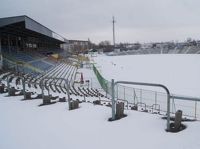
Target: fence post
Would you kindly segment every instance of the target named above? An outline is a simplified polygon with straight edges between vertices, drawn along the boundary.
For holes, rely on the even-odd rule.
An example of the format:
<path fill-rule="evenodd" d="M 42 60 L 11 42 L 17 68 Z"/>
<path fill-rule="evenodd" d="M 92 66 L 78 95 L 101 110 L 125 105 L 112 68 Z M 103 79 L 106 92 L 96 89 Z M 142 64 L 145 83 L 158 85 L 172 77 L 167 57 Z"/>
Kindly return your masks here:
<path fill-rule="evenodd" d="M 195 101 L 195 120 L 197 117 L 197 101 Z"/>
<path fill-rule="evenodd" d="M 114 80 L 113 78 L 111 82 L 112 92 L 112 120 L 115 120 L 115 92 L 114 88 L 115 84 L 114 85 Z"/>
<path fill-rule="evenodd" d="M 23 89 L 24 99 L 26 99 L 25 90 L 25 78 L 23 76 L 22 81 Z"/>
<path fill-rule="evenodd" d="M 171 130 L 170 129 L 170 93 L 168 89 L 166 87 L 167 95 L 167 131 Z"/>
<path fill-rule="evenodd" d="M 118 96 L 118 84 L 117 87 L 117 99 L 119 99 Z"/>
<path fill-rule="evenodd" d="M 7 76 L 7 88 L 9 92 L 10 87 L 9 80 L 9 76 Z"/>
<path fill-rule="evenodd" d="M 134 102 L 134 106 L 135 104 L 135 89 L 133 87 L 133 92 Z"/>
<path fill-rule="evenodd" d="M 70 95 L 69 88 L 70 90 L 70 85 L 68 81 L 68 79 L 66 79 L 64 80 L 66 85 L 67 85 L 67 92 L 68 100 L 68 104 L 69 110 L 71 110 L 70 103 Z"/>
<path fill-rule="evenodd" d="M 40 83 L 42 92 L 42 99 L 44 99 L 44 89 L 43 82 L 43 78 Z"/>
<path fill-rule="evenodd" d="M 142 102 L 142 89 L 140 89 L 140 102 Z"/>
<path fill-rule="evenodd" d="M 106 82 L 106 98 L 108 94 L 108 87 Z"/>
<path fill-rule="evenodd" d="M 124 101 L 126 97 L 125 96 L 125 86 L 124 89 Z"/>
<path fill-rule="evenodd" d="M 50 92 L 49 85 L 48 86 L 48 96 L 50 96 Z"/>
<path fill-rule="evenodd" d="M 157 103 L 157 92 L 155 92 L 155 106 Z"/>

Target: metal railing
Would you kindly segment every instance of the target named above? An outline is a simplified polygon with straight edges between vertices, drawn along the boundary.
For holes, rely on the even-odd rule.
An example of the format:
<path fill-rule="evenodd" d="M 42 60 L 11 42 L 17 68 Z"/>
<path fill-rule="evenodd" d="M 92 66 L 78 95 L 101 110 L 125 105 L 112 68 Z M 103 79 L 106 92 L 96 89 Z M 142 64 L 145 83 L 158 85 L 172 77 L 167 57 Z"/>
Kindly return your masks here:
<path fill-rule="evenodd" d="M 115 97 L 115 86 L 118 84 L 126 84 L 133 85 L 146 86 L 157 87 L 162 88 L 166 91 L 167 97 L 167 106 L 166 104 L 167 108 L 167 130 L 170 130 L 170 93 L 167 87 L 161 84 L 146 83 L 140 82 L 134 82 L 120 81 L 114 82 L 114 79 L 112 79 L 112 118 L 114 121 L 115 117 L 115 104 L 116 104 L 115 100 L 116 102 Z"/>
<path fill-rule="evenodd" d="M 122 99 L 126 100 L 131 104 L 135 105 L 138 103 L 144 103 L 148 106 L 146 107 L 150 107 L 155 104 L 160 106 L 160 113 L 165 114 L 166 114 L 167 110 L 166 104 L 167 106 L 166 98 L 167 100 L 167 94 L 163 92 L 150 90 L 145 89 L 141 89 L 133 87 L 124 86 L 120 84 L 118 84 L 115 88 L 116 92 L 115 97 L 116 95 L 116 99 Z M 183 111 L 183 115 L 184 117 L 193 119 L 200 120 L 200 101 L 198 97 L 192 97 L 180 96 L 173 94 L 170 95 L 171 100 L 170 107 L 171 107 L 170 112 L 170 113 L 174 114 L 179 109 Z M 108 94 L 112 95 L 111 94 L 110 90 L 108 90 Z"/>

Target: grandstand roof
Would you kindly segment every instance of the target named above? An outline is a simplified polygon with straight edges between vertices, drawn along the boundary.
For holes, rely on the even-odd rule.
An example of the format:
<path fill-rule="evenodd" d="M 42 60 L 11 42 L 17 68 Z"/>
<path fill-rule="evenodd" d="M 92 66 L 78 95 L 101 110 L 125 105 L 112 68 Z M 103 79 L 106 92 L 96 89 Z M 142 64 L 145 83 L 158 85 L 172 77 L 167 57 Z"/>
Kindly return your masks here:
<path fill-rule="evenodd" d="M 14 34 L 24 36 L 31 36 L 43 38 L 47 38 L 52 39 L 58 42 L 63 43 L 67 40 L 58 34 L 54 32 L 48 28 L 41 24 L 36 21 L 25 15 L 22 16 L 17 16 L 4 18 L 0 18 L 0 32 Z"/>

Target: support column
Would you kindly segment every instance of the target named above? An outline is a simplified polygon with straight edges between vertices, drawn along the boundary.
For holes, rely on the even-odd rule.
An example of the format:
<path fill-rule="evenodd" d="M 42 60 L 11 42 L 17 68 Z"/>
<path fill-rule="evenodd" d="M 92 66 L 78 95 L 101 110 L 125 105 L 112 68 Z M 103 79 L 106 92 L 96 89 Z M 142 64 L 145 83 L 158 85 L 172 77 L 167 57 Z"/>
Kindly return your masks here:
<path fill-rule="evenodd" d="M 11 51 L 10 46 L 10 39 L 8 34 L 7 38 L 8 42 L 8 48 L 9 54 L 11 52 L 10 49 Z"/>
<path fill-rule="evenodd" d="M 2 53 L 1 48 L 1 33 L 0 36 L 0 53 Z"/>
<path fill-rule="evenodd" d="M 18 37 L 16 35 L 15 40 L 16 49 L 19 50 L 18 43 Z"/>
<path fill-rule="evenodd" d="M 1 70 L 3 66 L 3 61 L 2 50 L 1 46 L 2 48 L 1 43 L 1 33 L 0 35 L 0 70 Z"/>

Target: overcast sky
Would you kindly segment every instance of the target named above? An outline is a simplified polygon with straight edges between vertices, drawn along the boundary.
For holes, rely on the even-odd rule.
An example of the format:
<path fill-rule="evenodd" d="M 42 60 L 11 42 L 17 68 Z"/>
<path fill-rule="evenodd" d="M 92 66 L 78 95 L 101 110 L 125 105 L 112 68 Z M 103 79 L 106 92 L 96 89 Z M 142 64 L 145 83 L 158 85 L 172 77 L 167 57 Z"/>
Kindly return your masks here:
<path fill-rule="evenodd" d="M 195 39 L 200 39 L 200 0 L 0 0 L 0 17 L 4 17 L 22 15 L 27 15 L 42 24 L 68 39 L 74 39 L 87 40 L 89 37 L 92 42 L 98 43 L 99 41 L 106 40 L 112 41 L 112 16 L 114 15 L 116 19 L 116 42 L 141 42 L 164 41 L 183 41 L 188 37 Z"/>

